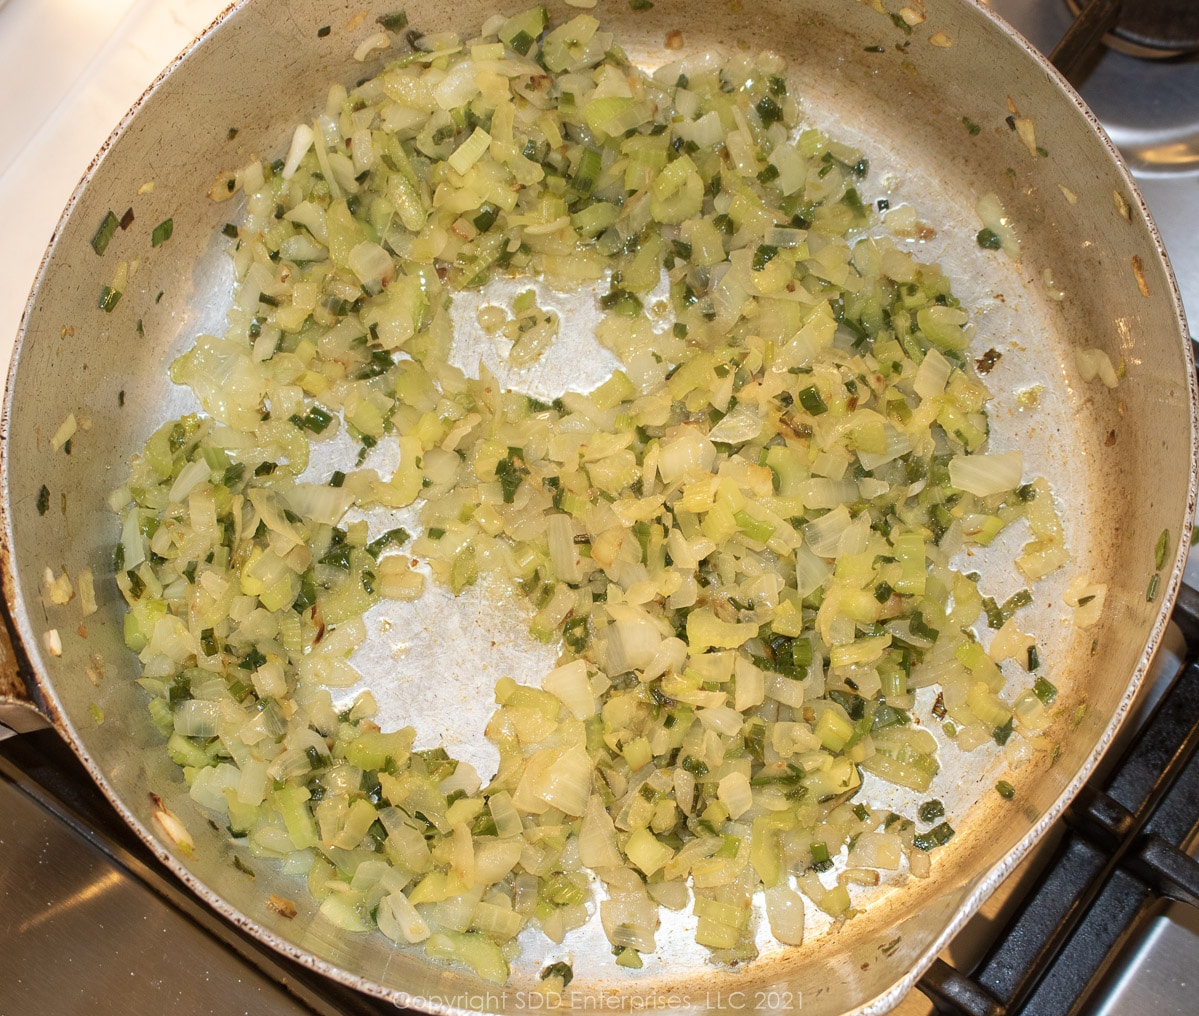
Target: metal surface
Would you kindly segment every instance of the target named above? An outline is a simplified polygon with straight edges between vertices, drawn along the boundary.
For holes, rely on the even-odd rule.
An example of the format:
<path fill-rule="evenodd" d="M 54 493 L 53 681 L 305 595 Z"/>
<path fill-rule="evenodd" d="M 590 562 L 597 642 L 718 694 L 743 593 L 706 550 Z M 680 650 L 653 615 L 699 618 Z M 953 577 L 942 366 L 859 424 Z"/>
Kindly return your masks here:
<path fill-rule="evenodd" d="M 1155 1016 L 1190 1016 L 1195 1010 L 1197 984 L 1195 958 L 1199 951 L 1199 908 L 1172 900 L 1161 900 L 1144 918 L 1098 996 L 1099 1001 L 1084 1010 L 1085 1016 L 1129 1016 L 1140 1013 L 1151 1013 Z"/>
<path fill-rule="evenodd" d="M 1102 38 L 1111 30 L 1121 12 L 1122 0 L 1091 0 L 1086 5 L 1081 7 L 1075 20 L 1054 48 L 1049 57 L 1051 63 L 1071 82 L 1077 84 L 1077 77 L 1085 65 L 1091 63 Z"/>
<path fill-rule="evenodd" d="M 18 929 L 39 924 L 51 910 L 58 914 L 73 913 L 78 901 L 76 878 L 47 878 L 50 872 L 85 872 L 100 867 L 109 890 L 89 903 L 87 921 L 77 935 L 61 935 L 44 944 L 38 962 L 63 968 L 116 968 L 127 976 L 153 981 L 160 998 L 175 994 L 196 994 L 196 976 L 204 978 L 198 994 L 209 999 L 208 985 L 245 983 L 252 992 L 261 981 L 263 997 L 292 1016 L 397 1016 L 395 1007 L 364 995 L 287 960 L 222 919 L 178 883 L 152 856 L 91 780 L 58 734 L 48 729 L 0 742 L 0 795 L 9 800 L 3 788 L 11 788 L 38 810 L 39 818 L 21 820 L 23 828 L 44 820 L 61 833 L 41 839 L 24 835 L 0 839 L 0 855 L 16 874 L 0 888 L 0 909 L 9 925 L 4 941 L 22 934 Z M 119 922 L 107 909 L 118 904 L 126 924 L 192 928 L 184 937 L 190 963 L 161 970 L 153 949 L 134 955 L 104 930 Z M 46 993 L 44 984 L 0 982 L 1 1016 L 40 1016 L 45 1011 L 32 1002 Z M 21 873 L 36 869 L 43 890 L 31 897 Z M 230 999 L 242 997 L 236 989 L 225 993 Z M 106 996 L 95 1004 L 100 1007 L 111 1004 Z M 276 995 L 264 990 L 273 984 Z"/>
<path fill-rule="evenodd" d="M 1190 0 L 1128 0 L 1123 3 L 1118 21 L 1112 27 L 1112 34 L 1109 43 L 1116 47 L 1126 47 L 1130 53 L 1147 58 L 1169 57 L 1199 49 L 1199 11 Z M 1070 10 L 1077 11 L 1083 5 L 1077 0 L 1067 0 Z"/>
<path fill-rule="evenodd" d="M 6 900 L 4 924 L 19 919 L 5 929 L 4 976 L 0 978 L 0 1013 L 4 1016 L 36 1016 L 53 1013 L 87 1013 L 93 1016 L 116 1016 L 131 1012 L 169 1012 L 177 1016 L 312 1016 L 313 1010 L 297 1001 L 266 973 L 239 962 L 234 954 L 211 949 L 208 932 L 156 897 L 141 882 L 127 877 L 121 866 L 0 775 L 0 842 L 13 860 L 0 871 L 0 897 Z M 68 956 L 63 956 L 63 942 L 73 944 Z"/>
<path fill-rule="evenodd" d="M 1194 331 L 1199 318 L 1199 232 L 1193 225 L 1199 218 L 1199 102 L 1199 57 L 1195 56 L 1160 62 L 1138 59 L 1124 53 L 1110 51 L 1097 56 L 1078 85 L 1082 95 L 1124 157 L 1156 219 L 1172 263 Z M 1052 0 L 991 0 L 990 8 L 1027 37 L 1033 45 L 1048 53 L 1071 25 L 1072 17 L 1066 5 Z"/>
<path fill-rule="evenodd" d="M 683 26 L 689 47 L 781 45 L 777 25 L 803 17 L 805 31 L 795 33 L 793 77 L 818 121 L 869 152 L 877 191 L 911 203 L 938 233 L 922 254 L 945 262 L 966 305 L 979 307 L 979 344 L 1005 353 L 989 382 L 1000 395 L 994 426 L 996 447 L 1024 445 L 1029 472 L 1052 475 L 1063 503 L 1077 568 L 1110 585 L 1108 618 L 1090 633 L 1074 632 L 1056 609 L 1042 617 L 1037 639 L 1062 691 L 1061 733 L 1084 700 L 1088 707 L 1054 768 L 1041 759 L 1013 775 L 1022 807 L 1017 814 L 986 794 L 1005 761 L 994 752 L 947 762 L 959 836 L 925 883 L 889 887 L 844 930 L 732 973 L 704 969 L 693 954 L 675 953 L 634 979 L 576 969 L 578 991 L 648 999 L 687 989 L 689 1009 L 733 1010 L 744 999 L 786 990 L 810 1012 L 887 1008 L 1047 826 L 1111 736 L 1162 629 L 1158 605 L 1145 602 L 1154 545 L 1162 528 L 1179 535 L 1193 506 L 1192 444 L 1194 395 L 1174 287 L 1130 182 L 1052 72 L 969 5 L 930 2 L 929 21 L 909 34 L 861 4 L 763 3 L 737 13 L 719 7 L 690 18 L 686 6 L 661 0 L 650 19 L 614 2 L 599 9 L 636 58 L 651 65 L 663 58 L 664 29 Z M 189 404 L 166 380 L 163 365 L 198 328 L 220 326 L 227 275 L 217 233 L 231 213 L 205 197 L 217 170 L 284 147 L 289 123 L 322 101 L 326 76 L 356 79 L 366 70 L 346 57 L 370 23 L 350 29 L 351 8 L 294 3 L 281 21 L 268 4 L 245 4 L 165 79 L 99 164 L 61 229 L 26 323 L 6 408 L 5 521 L 9 603 L 64 731 L 132 825 L 194 890 L 279 949 L 366 990 L 419 999 L 430 1010 L 455 1010 L 473 979 L 428 964 L 373 937 L 350 939 L 319 922 L 309 905 L 287 923 L 265 907 L 267 893 L 295 894 L 295 883 L 265 869 L 254 884 L 235 876 L 229 843 L 198 816 L 141 708 L 120 634 L 120 608 L 111 581 L 102 584 L 103 609 L 80 633 L 72 608 L 44 608 L 35 591 L 47 562 L 74 572 L 86 563 L 103 576 L 115 525 L 101 499 L 157 420 Z M 1001 193 L 1025 241 L 1021 261 L 1012 265 L 977 249 L 973 202 L 989 190 Z M 151 252 L 144 234 L 119 235 L 107 260 L 96 259 L 87 242 L 105 211 L 131 206 L 142 224 L 174 217 L 172 243 Z M 1129 374 L 1115 393 L 1076 381 L 1072 350 L 1095 344 L 1126 360 Z M 199 845 L 192 857 L 177 856 L 153 834 L 152 789 L 187 823 Z M 113 315 L 96 310 L 96 296 L 121 258 L 139 259 L 138 273 Z M 478 24 L 484 8 L 465 5 L 407 12 L 424 29 Z M 512 1009 L 538 966 L 529 948 L 511 989 L 480 994 L 484 1008 Z M 69 456 L 49 451 L 45 439 L 69 410 L 89 421 Z M 1029 151 L 1005 122 L 1013 105 L 1033 121 L 1047 157 Z M 1040 409 L 1023 412 L 1013 393 L 1038 381 L 1046 386 Z M 1168 602 L 1182 565 L 1176 553 L 1162 575 L 1160 603 Z M 459 701 L 477 706 L 473 724 L 490 708 L 484 696 L 458 691 Z M 419 689 L 389 696 L 399 707 L 425 704 Z M 63 639 L 61 658 L 41 648 L 50 627 Z M 40 517 L 35 494 L 45 483 L 53 511 Z M 1047 294 L 1045 271 L 1068 296 L 1061 304 Z M 985 128 L 974 138 L 963 130 L 963 114 Z M 1056 605 L 1064 576 L 1043 592 Z M 1127 201 L 1127 219 L 1112 202 L 1114 190 Z M 408 719 L 444 724 L 442 712 Z M 109 719 L 96 725 L 93 704 Z"/>
<path fill-rule="evenodd" d="M 895 1009 L 896 1016 L 931 1016 L 936 1009 L 923 993 L 931 986 L 934 994 L 950 984 L 946 965 L 958 975 L 975 971 L 1025 908 L 1038 907 L 1038 889 L 1043 890 L 1046 869 L 1056 862 L 1061 842 L 1066 833 L 1065 822 L 1059 822 L 1038 842 L 1021 863 L 993 893 L 941 954 L 944 965 L 936 965 L 919 981 L 919 989 L 910 993 Z M 1187 640 L 1177 625 L 1172 622 L 1154 659 L 1154 664 L 1117 737 L 1095 769 L 1092 780 L 1106 781 L 1131 748 L 1138 744 L 1162 700 L 1173 688 L 1188 657 Z M 1155 752 L 1152 759 L 1136 756 L 1138 770 L 1161 772 L 1160 753 Z M 941 985 L 929 984 L 929 977 L 940 974 Z"/>
<path fill-rule="evenodd" d="M 1199 829 L 1199 617 L 1194 610 L 1199 594 L 1184 588 L 1173 615 L 1187 643 L 1187 665 L 1161 698 L 1160 705 L 1138 736 L 1105 772 L 1094 776 L 1071 805 L 1023 901 L 994 925 L 980 957 L 948 966 L 939 963 L 919 984 L 938 1004 L 938 1011 L 955 1016 L 974 1016 L 999 1011 L 1011 1014 L 1078 1013 L 1103 1004 L 1111 991 L 1124 992 L 1139 978 L 1138 995 L 1161 1000 L 1162 1010 L 1148 1005 L 1115 1010 L 1127 1016 L 1163 1011 L 1186 990 L 1186 979 L 1166 981 L 1160 961 L 1154 960 L 1155 945 L 1141 944 L 1147 932 L 1159 943 L 1164 939 L 1152 931 L 1163 912 L 1162 897 L 1199 901 L 1199 862 L 1179 848 L 1195 844 Z"/>

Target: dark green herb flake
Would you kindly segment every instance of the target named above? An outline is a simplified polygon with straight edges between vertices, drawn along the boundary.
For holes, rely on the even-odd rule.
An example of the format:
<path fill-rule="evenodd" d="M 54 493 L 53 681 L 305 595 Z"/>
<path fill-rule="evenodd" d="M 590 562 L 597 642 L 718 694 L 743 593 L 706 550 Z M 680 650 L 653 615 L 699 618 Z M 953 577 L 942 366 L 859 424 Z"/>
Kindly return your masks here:
<path fill-rule="evenodd" d="M 168 218 L 157 225 L 152 231 L 151 240 L 152 247 L 158 247 L 170 239 L 173 233 L 173 218 Z"/>
<path fill-rule="evenodd" d="M 944 817 L 945 811 L 943 803 L 938 799 L 931 799 L 921 805 L 918 811 L 919 820 L 925 823 L 930 823 Z"/>
<path fill-rule="evenodd" d="M 500 480 L 503 499 L 505 503 L 511 504 L 521 483 L 528 474 L 528 470 L 523 463 L 523 451 L 518 448 L 509 448 L 506 457 L 497 463 L 494 475 Z"/>
<path fill-rule="evenodd" d="M 1001 726 L 995 728 L 992 733 L 993 740 L 1000 746 L 1005 746 L 1014 730 L 1014 722 L 1012 717 L 1008 717 L 1010 718 Z"/>
<path fill-rule="evenodd" d="M 498 217 L 499 211 L 498 207 L 488 203 L 484 203 L 480 208 L 479 212 L 472 220 L 473 224 L 478 231 L 482 233 L 490 229 Z"/>
<path fill-rule="evenodd" d="M 378 16 L 376 20 L 379 25 L 388 31 L 397 32 L 401 31 L 407 27 L 409 22 L 405 10 L 400 10 Z"/>
<path fill-rule="evenodd" d="M 573 971 L 570 965 L 564 962 L 556 962 L 546 967 L 540 974 L 540 980 L 545 981 L 553 977 L 557 977 L 561 978 L 563 988 L 567 987 L 571 982 L 573 978 Z"/>
<path fill-rule="evenodd" d="M 368 554 L 377 559 L 384 549 L 391 547 L 399 547 L 408 541 L 410 535 L 406 529 L 401 527 L 391 529 L 385 532 L 379 537 L 368 543 L 365 549 Z"/>
<path fill-rule="evenodd" d="M 97 255 L 104 254 L 118 226 L 118 220 L 113 212 L 109 210 L 91 240 L 91 246 Z"/>
<path fill-rule="evenodd" d="M 955 830 L 947 823 L 941 823 L 925 833 L 916 835 L 913 840 L 914 844 L 917 848 L 927 852 L 937 847 L 946 844 L 955 834 Z"/>
<path fill-rule="evenodd" d="M 526 56 L 533 45 L 534 41 L 533 37 L 526 31 L 522 30 L 513 37 L 510 43 L 510 47 L 521 56 Z"/>
<path fill-rule="evenodd" d="M 772 261 L 779 253 L 778 247 L 765 244 L 758 246 L 753 256 L 752 267 L 754 271 L 762 271 L 770 261 Z"/>
<path fill-rule="evenodd" d="M 826 843 L 821 841 L 813 841 L 810 848 L 812 857 L 812 867 L 815 871 L 820 872 L 828 871 L 834 866 Z"/>
<path fill-rule="evenodd" d="M 1043 705 L 1048 706 L 1054 702 L 1058 693 L 1058 689 L 1049 680 L 1039 676 L 1033 686 L 1033 692 Z"/>
<path fill-rule="evenodd" d="M 828 407 L 817 388 L 813 385 L 802 389 L 798 394 L 798 399 L 805 410 L 814 417 L 828 412 Z"/>
<path fill-rule="evenodd" d="M 332 421 L 334 417 L 329 411 L 318 405 L 314 405 L 305 415 L 294 414 L 289 420 L 300 429 L 304 429 L 316 434 L 323 433 Z"/>
<path fill-rule="evenodd" d="M 97 304 L 98 308 L 110 314 L 115 308 L 123 295 L 121 291 L 113 289 L 112 287 L 104 286 Z"/>
<path fill-rule="evenodd" d="M 755 106 L 764 126 L 768 126 L 774 123 L 782 121 L 783 117 L 783 112 L 777 101 L 773 98 L 769 96 L 764 96 Z"/>
<path fill-rule="evenodd" d="M 764 184 L 770 183 L 779 177 L 780 173 L 777 167 L 772 164 L 767 164 L 757 175 L 757 179 L 759 183 Z"/>
<path fill-rule="evenodd" d="M 997 250 L 1002 248 L 1002 241 L 998 234 L 993 230 L 989 228 L 984 228 L 978 232 L 976 239 L 979 246 L 984 249 L 993 250 Z"/>
<path fill-rule="evenodd" d="M 939 630 L 933 628 L 926 623 L 922 612 L 916 610 L 909 619 L 909 629 L 912 635 L 932 642 L 936 641 L 939 635 Z"/>

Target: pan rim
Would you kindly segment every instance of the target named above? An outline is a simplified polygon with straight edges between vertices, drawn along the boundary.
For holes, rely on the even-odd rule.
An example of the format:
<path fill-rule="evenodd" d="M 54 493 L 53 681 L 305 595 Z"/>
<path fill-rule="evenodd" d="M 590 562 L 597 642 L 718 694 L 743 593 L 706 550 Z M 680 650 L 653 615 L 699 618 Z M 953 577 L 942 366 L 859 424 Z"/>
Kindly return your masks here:
<path fill-rule="evenodd" d="M 954 916 L 917 959 L 911 970 L 889 989 L 853 1011 L 854 1016 L 878 1016 L 892 1008 L 916 986 L 916 982 L 988 898 L 1026 857 L 1035 843 L 1054 825 L 1084 786 L 1125 721 L 1163 638 L 1181 585 L 1191 541 L 1180 538 L 1171 569 L 1165 598 L 1117 708 L 1084 764 L 1033 827 L 1003 858 L 978 878 L 976 886 L 960 904 Z M 1156 251 L 1164 267 L 1186 367 L 1191 449 L 1186 507 L 1182 520 L 1187 526 L 1194 517 L 1199 497 L 1199 381 L 1187 321 L 1177 280 L 1156 223 L 1124 159 L 1085 100 L 1049 60 L 982 0 L 966 0 L 967 4 L 993 22 L 1010 41 L 1038 65 L 1062 95 L 1074 104 L 1106 151 L 1148 229 Z"/>
<path fill-rule="evenodd" d="M 5 601 L 23 646 L 35 648 L 29 655 L 37 688 L 45 698 L 55 725 L 112 805 L 161 862 L 195 894 L 238 926 L 252 929 L 256 939 L 308 968 L 380 999 L 411 1004 L 416 999 L 351 972 L 288 941 L 226 901 L 163 846 L 156 834 L 132 813 L 91 756 L 63 707 L 54 685 L 39 664 L 38 640 L 24 609 L 25 600 L 11 554 L 14 546 L 13 517 L 8 505 L 9 471 L 7 448 L 19 354 L 48 267 L 64 228 L 83 194 L 108 153 L 159 88 L 178 66 L 251 0 L 235 0 L 159 74 L 112 131 L 71 195 L 43 256 L 18 328 L 16 352 L 8 370 L 0 432 L 0 553 L 3 564 Z M 864 1015 L 885 1012 L 911 990 L 920 975 L 1057 819 L 1088 779 L 1126 717 L 1168 623 L 1170 610 L 1181 586 L 1188 545 L 1180 539 L 1155 621 L 1120 701 L 1093 750 L 1070 782 L 1024 837 L 995 864 L 975 877 L 975 886 L 957 906 L 952 917 L 904 975 L 883 992 L 851 1011 Z M 1010 42 L 1038 64 L 1067 99 L 1071 100 L 1100 140 L 1140 214 L 1164 267 L 1187 370 L 1191 452 L 1185 520 L 1193 518 L 1199 486 L 1199 391 L 1180 293 L 1157 227 L 1126 164 L 1087 105 L 1044 57 L 979 0 L 954 0 L 996 23 Z M 422 1009 L 440 1016 L 467 1016 L 477 1011 L 428 999 L 420 999 Z"/>

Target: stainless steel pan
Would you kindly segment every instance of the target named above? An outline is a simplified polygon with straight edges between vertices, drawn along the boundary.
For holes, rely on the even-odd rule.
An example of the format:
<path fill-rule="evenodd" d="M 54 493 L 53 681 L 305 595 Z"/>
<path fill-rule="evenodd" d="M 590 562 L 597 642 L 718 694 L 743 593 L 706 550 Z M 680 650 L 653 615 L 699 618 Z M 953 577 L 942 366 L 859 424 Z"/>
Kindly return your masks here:
<path fill-rule="evenodd" d="M 1056 761 L 1043 751 L 1013 774 L 994 753 L 945 754 L 947 798 L 960 835 L 934 858 L 932 878 L 888 890 L 840 930 L 732 971 L 711 968 L 683 936 L 662 935 L 662 957 L 634 976 L 609 965 L 597 938 L 575 944 L 577 1005 L 733 1011 L 804 1007 L 804 1012 L 881 1012 L 897 1001 L 944 944 L 1062 810 L 1114 734 L 1157 643 L 1181 573 L 1197 485 L 1193 461 L 1196 403 L 1192 360 L 1175 285 L 1135 186 L 1087 110 L 1051 68 L 980 7 L 965 0 L 871 0 L 735 0 L 715 4 L 663 0 L 639 13 L 622 0 L 601 0 L 598 15 L 647 67 L 680 55 L 665 48 L 667 33 L 680 30 L 686 51 L 769 47 L 784 54 L 809 116 L 869 153 L 872 195 L 912 205 L 935 232 L 924 237 L 922 256 L 944 262 L 978 325 L 978 353 L 992 346 L 1004 355 L 987 381 L 998 394 L 993 445 L 1025 447 L 1026 472 L 1051 478 L 1067 525 L 1074 561 L 1038 595 L 1037 635 L 1053 680 L 1062 688 L 1053 735 L 1062 742 Z M 160 78 L 104 147 L 64 214 L 27 308 L 4 406 L 2 575 L 15 644 L 6 656 L 0 719 L 27 724 L 31 704 L 65 736 L 127 821 L 202 898 L 277 949 L 365 991 L 439 1012 L 526 1009 L 541 954 L 530 947 L 505 991 L 394 948 L 380 936 L 350 936 L 321 923 L 296 882 L 257 862 L 255 881 L 233 868 L 231 841 L 197 812 L 148 719 L 121 636 L 122 609 L 108 562 L 117 527 L 104 499 L 158 420 L 192 407 L 164 369 L 199 330 L 221 328 L 230 279 L 220 229 L 237 211 L 208 197 L 220 171 L 285 150 L 290 124 L 322 106 L 329 79 L 355 80 L 376 69 L 349 56 L 389 4 L 361 0 L 250 0 L 236 4 Z M 422 665 L 407 682 L 377 680 L 387 711 L 435 734 L 480 730 L 496 666 L 520 667 L 520 636 L 498 639 L 510 662 L 497 665 L 487 640 L 480 644 L 494 668 L 463 688 L 442 681 L 442 668 L 470 653 L 472 630 L 492 623 L 476 602 L 457 633 L 428 641 Z M 1017 262 L 977 248 L 975 202 L 989 191 L 999 195 L 1023 238 Z M 38 593 L 44 570 L 96 573 L 101 610 L 81 624 L 76 606 L 48 607 Z M 420 30 L 474 30 L 494 9 L 490 3 L 411 1 L 406 13 Z M 1111 587 L 1102 620 L 1086 633 L 1070 628 L 1059 592 L 1080 572 Z M 1098 346 L 1128 370 L 1115 390 L 1079 380 L 1073 352 Z M 136 215 L 101 259 L 88 243 L 107 210 Z M 120 304 L 108 314 L 96 302 L 119 261 L 138 262 Z M 161 806 L 179 817 L 197 844 L 184 853 L 162 832 Z M 49 443 L 60 422 L 72 411 L 81 423 L 69 455 Z M 298 900 L 300 913 L 289 920 L 267 906 L 272 893 Z M 1155 544 L 1164 530 L 1170 543 L 1151 602 Z M 175 235 L 151 248 L 148 229 L 170 216 Z M 1011 804 L 990 790 L 1002 770 L 1018 789 Z M 429 685 L 452 690 L 429 699 Z"/>

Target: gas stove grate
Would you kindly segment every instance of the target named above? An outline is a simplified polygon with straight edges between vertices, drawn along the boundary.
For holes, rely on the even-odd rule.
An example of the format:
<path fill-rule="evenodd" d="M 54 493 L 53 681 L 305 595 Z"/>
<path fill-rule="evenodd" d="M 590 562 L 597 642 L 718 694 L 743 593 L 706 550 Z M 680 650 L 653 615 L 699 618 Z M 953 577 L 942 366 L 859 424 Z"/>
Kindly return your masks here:
<path fill-rule="evenodd" d="M 1046 1013 L 1062 1014 L 1084 1012 L 1098 987 L 1109 977 L 1132 933 L 1160 909 L 1162 899 L 1199 900 L 1199 863 L 1180 849 L 1199 829 L 1199 619 L 1199 592 L 1184 588 L 1173 616 L 1188 644 L 1189 662 L 1133 745 L 1111 773 L 1087 785 L 1065 814 L 1066 832 L 1036 884 L 998 935 L 986 955 L 968 977 L 939 959 L 918 984 L 940 1012 L 954 1016 L 998 1016 Z"/>

